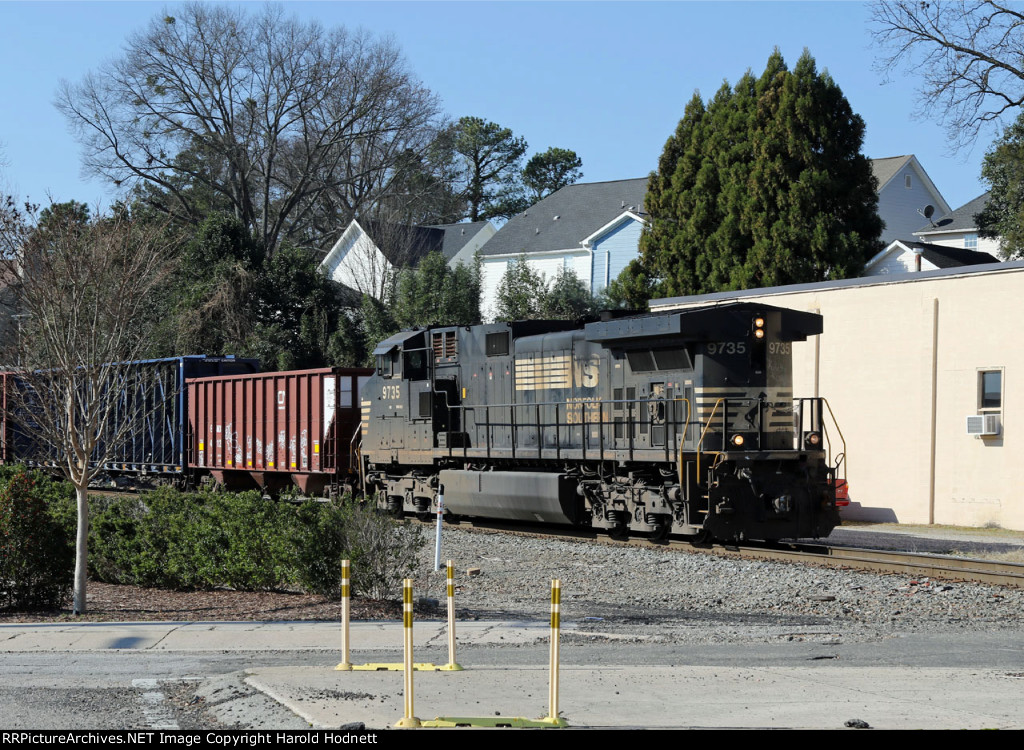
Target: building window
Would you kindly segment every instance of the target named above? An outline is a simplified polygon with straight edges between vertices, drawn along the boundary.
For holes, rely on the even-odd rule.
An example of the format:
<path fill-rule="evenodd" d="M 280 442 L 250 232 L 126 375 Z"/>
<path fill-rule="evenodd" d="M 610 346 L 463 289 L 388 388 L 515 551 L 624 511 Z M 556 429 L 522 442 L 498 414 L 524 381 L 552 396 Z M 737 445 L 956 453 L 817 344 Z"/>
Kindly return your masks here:
<path fill-rule="evenodd" d="M 1003 392 L 1002 388 L 1003 374 L 1003 369 L 994 369 L 990 370 L 980 370 L 978 374 L 978 402 L 979 412 L 999 412 L 1002 408 L 1002 398 Z"/>
<path fill-rule="evenodd" d="M 975 232 L 971 234 L 966 234 L 964 237 L 964 248 L 971 250 L 977 250 L 978 244 L 978 236 Z"/>
<path fill-rule="evenodd" d="M 908 175 L 905 175 L 905 188 L 907 189 L 911 189 L 912 187 L 912 177 L 910 174 L 906 174 Z"/>

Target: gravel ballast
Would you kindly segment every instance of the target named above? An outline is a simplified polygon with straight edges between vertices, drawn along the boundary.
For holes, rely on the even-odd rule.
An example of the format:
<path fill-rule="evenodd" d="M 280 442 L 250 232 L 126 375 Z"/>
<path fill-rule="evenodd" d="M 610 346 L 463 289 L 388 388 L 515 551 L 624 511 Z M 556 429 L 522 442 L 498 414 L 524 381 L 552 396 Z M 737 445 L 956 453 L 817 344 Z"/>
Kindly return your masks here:
<path fill-rule="evenodd" d="M 563 622 L 574 622 L 577 634 L 622 639 L 657 639 L 679 643 L 731 642 L 744 640 L 815 639 L 873 640 L 906 633 L 941 633 L 1018 630 L 1024 627 L 1024 590 L 987 585 L 819 567 L 805 564 L 735 559 L 697 551 L 613 546 L 588 541 L 560 540 L 455 528 L 444 528 L 441 571 L 434 573 L 434 540 L 423 553 L 424 571 L 415 579 L 415 597 L 437 601 L 436 615 L 443 616 L 446 605 L 444 559 L 453 559 L 456 578 L 456 608 L 460 616 L 478 619 L 546 619 L 550 608 L 550 579 L 561 579 Z M 467 575 L 469 569 L 479 569 L 479 574 Z"/>

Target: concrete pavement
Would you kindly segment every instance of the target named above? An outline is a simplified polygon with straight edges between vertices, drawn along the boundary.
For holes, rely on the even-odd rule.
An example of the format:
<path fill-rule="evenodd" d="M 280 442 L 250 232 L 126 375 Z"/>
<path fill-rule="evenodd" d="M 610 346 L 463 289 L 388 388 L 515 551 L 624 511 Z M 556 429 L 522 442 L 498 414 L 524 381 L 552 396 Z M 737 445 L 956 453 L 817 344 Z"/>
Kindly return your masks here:
<path fill-rule="evenodd" d="M 560 679 L 559 713 L 573 727 L 723 728 L 785 728 L 842 729 L 846 720 L 859 719 L 878 729 L 1023 729 L 1024 713 L 1020 699 L 1024 673 L 995 669 L 847 666 L 838 661 L 807 666 L 764 666 L 752 668 L 713 666 L 562 664 Z M 336 624 L 297 623 L 141 623 L 33 625 L 0 625 L 0 652 L 148 651 L 153 652 L 224 650 L 255 652 L 254 665 L 239 678 L 292 711 L 311 727 L 328 728 L 361 721 L 371 730 L 392 727 L 403 715 L 403 673 L 399 671 L 335 671 L 340 655 L 340 630 Z M 544 648 L 534 648 L 539 663 L 511 666 L 502 663 L 502 649 L 479 646 L 544 646 L 548 637 L 547 622 L 475 622 L 458 622 L 460 672 L 415 671 L 414 676 L 414 715 L 423 720 L 446 716 L 485 717 L 493 721 L 515 717 L 538 718 L 549 714 L 549 675 Z M 390 658 L 403 640 L 400 622 L 360 622 L 352 624 L 353 663 Z M 259 651 L 323 651 L 322 666 L 259 667 Z M 414 626 L 414 653 L 432 646 L 432 653 L 446 653 L 446 623 L 419 621 Z M 622 648 L 657 649 L 657 644 L 629 644 Z M 575 626 L 569 622 L 562 630 L 572 632 Z"/>

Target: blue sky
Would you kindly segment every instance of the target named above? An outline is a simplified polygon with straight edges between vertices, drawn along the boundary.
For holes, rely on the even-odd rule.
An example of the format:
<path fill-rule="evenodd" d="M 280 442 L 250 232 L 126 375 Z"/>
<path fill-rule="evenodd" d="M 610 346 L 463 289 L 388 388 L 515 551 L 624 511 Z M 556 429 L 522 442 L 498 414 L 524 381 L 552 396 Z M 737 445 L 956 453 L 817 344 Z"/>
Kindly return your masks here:
<path fill-rule="evenodd" d="M 985 191 L 979 180 L 980 163 L 995 132 L 986 132 L 970 152 L 950 152 L 940 122 L 916 118 L 918 80 L 907 72 L 886 83 L 871 67 L 879 52 L 872 47 L 867 5 L 857 2 L 378 2 L 325 2 L 285 2 L 286 9 L 302 19 L 366 30 L 395 38 L 416 75 L 440 97 L 449 116 L 475 115 L 494 121 L 528 139 L 530 154 L 555 146 L 576 150 L 583 160 L 584 182 L 642 177 L 651 171 L 695 89 L 708 99 L 724 81 L 734 82 L 749 68 L 759 75 L 774 47 L 778 47 L 791 68 L 806 46 L 822 69 L 827 69 L 867 124 L 864 154 L 875 158 L 914 153 L 953 209 Z M 107 206 L 115 194 L 110 186 L 81 176 L 79 146 L 53 103 L 60 79 L 75 81 L 120 50 L 127 36 L 176 4 L 151 2 L 0 2 L 0 158 L 0 187 L 36 201 L 72 199 Z"/>

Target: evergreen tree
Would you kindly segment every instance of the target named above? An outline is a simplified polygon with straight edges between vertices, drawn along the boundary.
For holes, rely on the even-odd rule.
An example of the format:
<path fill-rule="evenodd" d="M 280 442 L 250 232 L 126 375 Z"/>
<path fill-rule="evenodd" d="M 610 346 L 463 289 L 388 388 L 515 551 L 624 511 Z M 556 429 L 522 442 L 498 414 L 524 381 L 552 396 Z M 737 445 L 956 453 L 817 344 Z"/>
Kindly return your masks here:
<path fill-rule="evenodd" d="M 661 280 L 660 294 L 681 295 L 852 277 L 860 273 L 864 264 L 880 247 L 881 221 L 877 214 L 877 192 L 869 161 L 860 153 L 865 127 L 828 73 L 818 73 L 813 59 L 806 50 L 792 72 L 776 50 L 759 79 L 747 72 L 733 88 L 725 84 L 707 104 L 695 93 L 651 177 L 645 204 L 651 220 L 640 241 L 643 267 Z"/>
<path fill-rule="evenodd" d="M 522 193 L 520 162 L 527 148 L 525 139 L 517 136 L 509 129 L 477 117 L 464 117 L 451 129 L 452 147 L 461 163 L 464 187 L 461 193 L 469 207 L 469 220 L 476 221 L 498 217 L 508 217 L 524 209 L 528 204 Z"/>
<path fill-rule="evenodd" d="M 508 321 L 538 319 L 542 317 L 542 302 L 547 294 L 547 284 L 542 275 L 530 267 L 525 256 L 521 256 L 508 265 L 500 283 L 497 295 L 495 315 L 496 319 Z"/>
<path fill-rule="evenodd" d="M 980 235 L 987 238 L 1001 239 L 1000 253 L 1006 260 L 1024 258 L 1024 114 L 1011 124 L 985 155 L 981 172 L 982 179 L 990 186 L 990 198 L 984 209 L 975 217 Z"/>
<path fill-rule="evenodd" d="M 530 193 L 530 199 L 535 202 L 560 189 L 576 182 L 582 177 L 582 161 L 574 151 L 551 146 L 546 152 L 536 154 L 530 158 L 523 171 L 523 183 Z"/>
<path fill-rule="evenodd" d="M 575 273 L 563 267 L 558 272 L 549 291 L 544 295 L 541 306 L 541 317 L 548 319 L 563 320 L 578 320 L 587 318 L 593 315 L 597 308 L 598 304 L 588 287 Z"/>
<path fill-rule="evenodd" d="M 475 262 L 471 268 L 461 263 L 452 270 L 443 255 L 435 251 L 427 255 L 415 269 L 406 269 L 401 273 L 392 312 L 396 324 L 402 328 L 423 327 L 435 325 L 472 325 L 480 322 L 480 266 Z"/>

